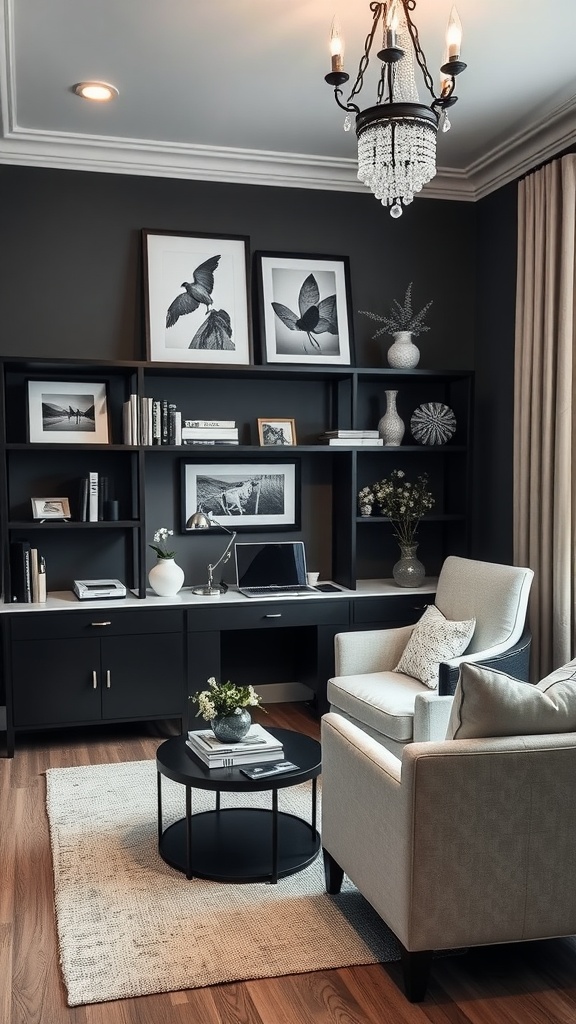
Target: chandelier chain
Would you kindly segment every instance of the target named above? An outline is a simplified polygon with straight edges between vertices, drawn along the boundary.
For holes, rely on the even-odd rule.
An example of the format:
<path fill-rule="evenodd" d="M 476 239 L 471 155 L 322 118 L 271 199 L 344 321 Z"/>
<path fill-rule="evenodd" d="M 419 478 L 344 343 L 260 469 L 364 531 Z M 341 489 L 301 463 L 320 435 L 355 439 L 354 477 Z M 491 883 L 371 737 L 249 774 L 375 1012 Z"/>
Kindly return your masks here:
<path fill-rule="evenodd" d="M 425 55 L 419 40 L 419 35 L 417 27 L 410 17 L 409 10 L 413 10 L 415 6 L 414 0 L 402 0 L 405 8 L 406 16 L 406 23 L 414 48 L 416 60 L 420 68 L 427 88 L 431 95 L 434 101 L 437 99 L 434 90 L 434 83 L 427 66 Z"/>
<path fill-rule="evenodd" d="M 362 89 L 364 82 L 364 74 L 369 64 L 370 53 L 383 5 L 380 3 L 372 2 L 369 7 L 373 12 L 373 23 L 371 29 L 366 38 L 364 53 L 360 60 L 357 78 L 351 91 L 348 98 L 348 104 L 350 104 L 355 95 Z"/>

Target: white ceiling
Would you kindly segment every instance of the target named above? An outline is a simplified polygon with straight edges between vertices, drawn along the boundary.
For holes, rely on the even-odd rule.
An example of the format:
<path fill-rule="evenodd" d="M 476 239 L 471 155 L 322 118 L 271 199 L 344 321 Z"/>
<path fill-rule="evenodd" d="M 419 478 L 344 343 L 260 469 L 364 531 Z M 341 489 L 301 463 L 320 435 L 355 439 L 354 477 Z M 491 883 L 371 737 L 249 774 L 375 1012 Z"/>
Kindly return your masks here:
<path fill-rule="evenodd" d="M 346 45 L 345 64 L 353 83 L 372 16 L 365 0 L 95 0 L 0 0 L 0 87 L 1 117 L 0 162 L 254 183 L 364 191 L 356 179 L 355 133 L 343 131 L 343 117 L 323 76 L 329 71 L 328 39 L 331 20 L 337 13 Z M 451 110 L 452 131 L 438 136 L 438 174 L 425 195 L 476 200 L 576 141 L 576 0 L 456 0 L 464 31 L 462 56 L 469 68 L 457 81 L 458 104 Z M 419 0 L 413 15 L 436 87 L 443 52 L 444 32 L 452 0 Z M 119 98 L 111 104 L 91 104 L 72 94 L 71 85 L 88 77 L 109 81 L 119 89 Z M 366 85 L 359 105 L 374 105 L 375 89 Z"/>

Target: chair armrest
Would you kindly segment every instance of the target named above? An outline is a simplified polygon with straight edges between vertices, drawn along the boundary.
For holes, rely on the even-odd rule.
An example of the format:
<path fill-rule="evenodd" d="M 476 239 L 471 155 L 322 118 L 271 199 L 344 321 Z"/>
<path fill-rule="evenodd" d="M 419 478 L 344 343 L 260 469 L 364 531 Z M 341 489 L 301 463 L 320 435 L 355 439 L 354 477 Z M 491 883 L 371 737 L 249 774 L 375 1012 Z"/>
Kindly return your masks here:
<path fill-rule="evenodd" d="M 450 695 L 441 696 L 434 692 L 418 693 L 415 698 L 413 728 L 413 742 L 440 741 L 445 739 L 454 698 Z"/>
<path fill-rule="evenodd" d="M 507 650 L 491 656 L 490 651 L 479 652 L 440 664 L 438 693 L 442 696 L 454 694 L 459 676 L 461 662 L 471 662 L 489 668 L 493 668 L 506 673 L 521 681 L 528 682 L 529 678 L 529 669 L 531 638 L 530 630 L 526 628 L 521 638 Z"/>
<path fill-rule="evenodd" d="M 334 642 L 335 646 L 335 676 L 346 676 L 393 670 L 400 659 L 414 627 L 413 625 L 387 629 L 362 630 L 336 634 Z"/>

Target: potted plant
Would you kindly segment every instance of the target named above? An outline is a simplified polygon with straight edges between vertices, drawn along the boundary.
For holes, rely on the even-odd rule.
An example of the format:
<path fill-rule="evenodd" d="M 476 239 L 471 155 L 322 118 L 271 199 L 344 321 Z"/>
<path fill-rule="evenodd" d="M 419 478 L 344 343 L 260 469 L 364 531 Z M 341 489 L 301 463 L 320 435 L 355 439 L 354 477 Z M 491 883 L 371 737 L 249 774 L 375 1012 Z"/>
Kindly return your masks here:
<path fill-rule="evenodd" d="M 151 588 L 158 596 L 167 597 L 176 595 L 182 587 L 184 580 L 184 573 L 174 560 L 175 551 L 168 551 L 166 545 L 168 537 L 173 535 L 173 531 L 163 527 L 158 529 L 154 535 L 154 543 L 149 545 L 156 554 L 157 562 L 150 570 L 148 576 Z"/>
<path fill-rule="evenodd" d="M 411 338 L 431 329 L 425 322 L 425 316 L 434 300 L 430 300 L 419 312 L 414 312 L 412 304 L 412 281 L 407 288 L 403 303 L 395 299 L 388 314 L 384 316 L 367 311 L 358 311 L 382 325 L 373 336 L 374 340 L 384 334 L 393 336 L 394 342 L 388 351 L 387 357 L 389 365 L 394 368 L 405 369 L 413 368 L 419 363 L 420 351 Z"/>
<path fill-rule="evenodd" d="M 261 706 L 261 699 L 252 686 L 239 686 L 229 681 L 219 684 L 213 676 L 207 680 L 208 689 L 196 693 L 188 699 L 198 702 L 199 708 L 197 715 L 209 722 L 216 737 L 225 742 L 234 742 L 242 740 L 250 730 L 251 718 L 248 707 Z"/>

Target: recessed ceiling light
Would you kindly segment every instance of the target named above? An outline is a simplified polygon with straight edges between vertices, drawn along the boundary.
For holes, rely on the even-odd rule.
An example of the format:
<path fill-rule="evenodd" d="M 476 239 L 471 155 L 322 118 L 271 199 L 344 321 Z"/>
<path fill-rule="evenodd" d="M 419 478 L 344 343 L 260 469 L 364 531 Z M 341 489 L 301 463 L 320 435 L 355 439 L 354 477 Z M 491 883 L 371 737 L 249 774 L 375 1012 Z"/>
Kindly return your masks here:
<path fill-rule="evenodd" d="M 97 81 L 84 81 L 73 86 L 73 90 L 75 94 L 85 99 L 101 102 L 106 102 L 118 97 L 119 93 L 116 87 L 108 83 Z"/>

